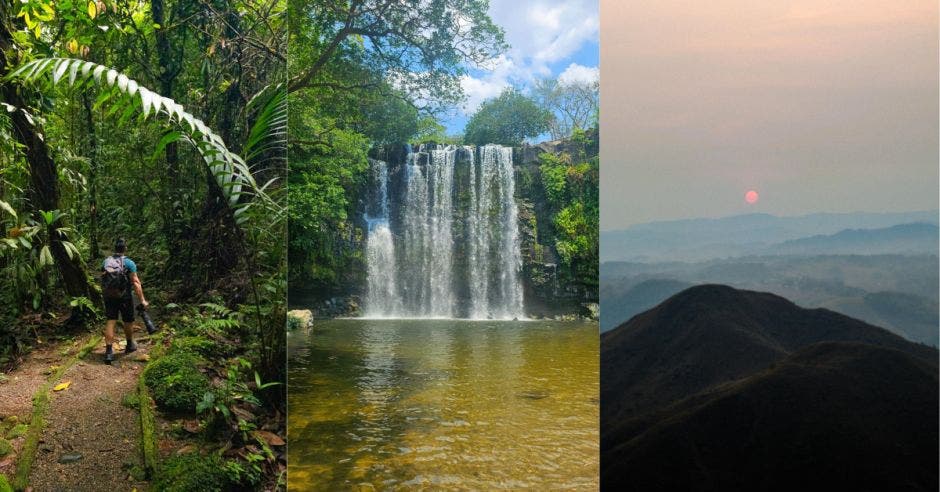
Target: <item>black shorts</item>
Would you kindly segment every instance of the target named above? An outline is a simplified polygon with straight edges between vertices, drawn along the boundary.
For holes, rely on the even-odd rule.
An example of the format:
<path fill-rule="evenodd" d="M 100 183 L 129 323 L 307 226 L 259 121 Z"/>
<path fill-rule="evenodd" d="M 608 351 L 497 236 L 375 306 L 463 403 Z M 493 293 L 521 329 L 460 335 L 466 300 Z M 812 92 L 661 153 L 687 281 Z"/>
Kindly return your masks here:
<path fill-rule="evenodd" d="M 125 323 L 133 322 L 135 317 L 134 315 L 133 302 L 131 297 L 130 297 L 116 299 L 106 298 L 104 300 L 106 316 L 107 320 L 117 320 L 119 313 Z"/>

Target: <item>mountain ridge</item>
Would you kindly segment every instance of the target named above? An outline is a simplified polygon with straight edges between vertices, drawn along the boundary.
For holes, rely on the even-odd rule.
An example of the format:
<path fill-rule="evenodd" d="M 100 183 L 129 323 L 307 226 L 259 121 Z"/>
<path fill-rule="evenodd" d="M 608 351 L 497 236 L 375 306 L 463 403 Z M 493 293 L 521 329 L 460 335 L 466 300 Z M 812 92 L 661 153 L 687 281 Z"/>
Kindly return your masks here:
<path fill-rule="evenodd" d="M 718 218 L 685 219 L 637 224 L 624 229 L 602 231 L 600 237 L 602 262 L 630 260 L 657 261 L 671 260 L 698 261 L 713 258 L 721 258 L 765 254 L 780 243 L 821 235 L 833 235 L 845 230 L 858 229 L 883 229 L 903 224 L 916 223 L 939 225 L 938 211 L 916 211 L 918 212 L 886 213 L 811 214 L 802 216 L 779 216 L 767 214 L 747 214 Z"/>
<path fill-rule="evenodd" d="M 744 490 L 749 489 L 783 490 L 759 481 L 768 476 L 755 468 L 772 467 L 778 483 L 801 484 L 787 480 L 787 462 L 796 448 L 812 454 L 812 446 L 830 438 L 840 453 L 853 453 L 873 469 L 876 454 L 889 456 L 891 481 L 909 471 L 892 447 L 898 437 L 904 450 L 919 456 L 931 448 L 934 454 L 915 467 L 919 486 L 936 484 L 937 349 L 907 341 L 883 329 L 825 309 L 804 309 L 779 296 L 713 284 L 691 287 L 601 336 L 601 427 L 602 485 L 648 490 Z M 812 461 L 796 467 L 804 478 L 828 466 L 842 473 L 849 464 L 839 459 L 815 456 Z M 746 435 L 778 440 L 778 448 L 762 446 L 765 460 L 748 461 L 756 445 Z M 709 461 L 708 454 L 722 454 L 723 459 L 745 461 L 745 472 L 724 470 L 721 459 Z M 855 446 L 847 436 L 870 431 L 873 451 Z M 786 430 L 796 431 L 808 424 L 816 436 L 789 439 Z M 899 418 L 896 407 L 916 400 L 911 418 Z M 934 425 L 931 439 L 922 440 L 912 428 Z M 859 418 L 845 406 L 850 404 L 864 405 Z M 827 425 L 812 427 L 814 415 Z M 873 483 L 888 483 L 876 476 L 865 478 Z M 933 473 L 923 466 L 932 459 Z M 745 427 L 734 427 L 734 422 L 745 422 Z M 893 382 L 904 391 L 891 390 Z M 736 484 L 736 475 L 747 485 Z M 777 420 L 790 424 L 776 427 Z M 852 432 L 840 433 L 843 425 Z M 849 479 L 842 475 L 840 485 Z"/>

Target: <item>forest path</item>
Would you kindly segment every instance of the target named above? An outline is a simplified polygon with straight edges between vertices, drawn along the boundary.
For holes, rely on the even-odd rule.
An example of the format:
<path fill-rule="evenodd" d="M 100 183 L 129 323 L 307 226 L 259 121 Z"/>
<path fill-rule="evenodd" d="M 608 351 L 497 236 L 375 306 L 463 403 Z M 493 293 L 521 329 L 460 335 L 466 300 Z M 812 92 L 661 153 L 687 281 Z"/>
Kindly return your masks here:
<path fill-rule="evenodd" d="M 33 407 L 33 396 L 53 374 L 55 369 L 68 362 L 75 353 L 92 338 L 92 334 L 85 334 L 70 340 L 60 340 L 39 344 L 11 371 L 3 374 L 0 383 L 0 438 L 5 437 L 12 446 L 13 451 L 0 458 L 0 473 L 10 477 L 14 475 L 16 462 L 27 435 L 21 432 L 12 433 L 12 428 L 17 425 L 30 423 Z"/>
<path fill-rule="evenodd" d="M 149 339 L 139 327 L 135 336 L 139 347 L 136 352 L 125 355 L 123 335 L 118 336 L 119 343 L 115 344 L 115 360 L 111 366 L 103 363 L 104 349 L 103 342 L 84 358 L 76 363 L 64 373 L 59 383 L 70 382 L 67 389 L 52 392 L 45 419 L 46 423 L 30 475 L 29 486 L 36 491 L 142 491 L 147 489 L 141 462 L 141 430 L 137 390 L 138 380 L 144 367 L 150 347 Z"/>

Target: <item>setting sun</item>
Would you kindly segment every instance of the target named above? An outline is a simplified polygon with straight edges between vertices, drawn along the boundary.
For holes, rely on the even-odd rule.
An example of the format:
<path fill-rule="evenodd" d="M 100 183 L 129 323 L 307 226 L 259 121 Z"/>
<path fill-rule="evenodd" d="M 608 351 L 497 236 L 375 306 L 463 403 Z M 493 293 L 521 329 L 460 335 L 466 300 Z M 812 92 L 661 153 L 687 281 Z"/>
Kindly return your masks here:
<path fill-rule="evenodd" d="M 746 192 L 745 197 L 745 201 L 749 204 L 753 204 L 757 202 L 759 198 L 759 194 L 754 190 L 750 190 Z"/>

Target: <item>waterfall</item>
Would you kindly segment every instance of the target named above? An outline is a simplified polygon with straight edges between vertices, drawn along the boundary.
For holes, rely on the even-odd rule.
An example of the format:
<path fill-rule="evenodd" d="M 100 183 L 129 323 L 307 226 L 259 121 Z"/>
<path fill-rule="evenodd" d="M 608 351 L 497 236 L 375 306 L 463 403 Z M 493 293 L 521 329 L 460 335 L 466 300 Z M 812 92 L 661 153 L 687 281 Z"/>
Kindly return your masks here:
<path fill-rule="evenodd" d="M 368 287 L 366 299 L 366 315 L 371 316 L 392 315 L 400 310 L 400 303 L 396 279 L 397 273 L 394 240 L 389 223 L 387 182 L 388 178 L 387 163 L 377 160 L 369 160 L 377 190 L 373 202 L 377 202 L 376 217 L 365 216 L 368 226 L 366 252 L 368 275 Z"/>
<path fill-rule="evenodd" d="M 429 292 L 429 253 L 432 249 L 430 239 L 428 182 L 426 174 L 419 161 L 420 157 L 428 157 L 419 152 L 408 154 L 406 165 L 406 190 L 403 217 L 403 242 L 401 246 L 403 257 L 401 274 L 403 291 L 399 294 L 403 300 L 407 315 L 429 315 L 425 310 L 430 305 Z"/>
<path fill-rule="evenodd" d="M 472 157 L 469 173 L 469 187 L 470 203 L 468 217 L 468 269 L 470 298 L 469 317 L 474 318 L 485 318 L 489 316 L 488 288 L 489 284 L 491 233 L 486 220 L 492 197 L 489 191 L 489 184 L 492 180 L 492 162 L 484 159 L 480 164 L 480 169 L 478 173 Z M 473 156 L 472 149 L 470 146 L 471 156 Z"/>
<path fill-rule="evenodd" d="M 496 255 L 501 260 L 498 271 L 499 281 L 499 292 L 495 303 L 491 302 L 490 309 L 493 317 L 506 320 L 523 314 L 523 293 L 519 275 L 522 265 L 521 247 L 519 235 L 518 210 L 514 197 L 515 191 L 515 182 L 511 148 L 498 146 L 486 146 L 484 149 L 496 154 L 499 186 L 499 216 L 500 242 Z"/>
<path fill-rule="evenodd" d="M 488 144 L 481 149 L 479 172 L 471 165 L 470 216 L 468 223 L 469 234 L 470 318 L 483 318 L 510 319 L 523 315 L 523 296 L 519 273 L 522 266 L 521 251 L 518 230 L 518 210 L 514 199 L 515 185 L 511 148 Z"/>
<path fill-rule="evenodd" d="M 457 149 L 451 147 L 441 150 L 432 150 L 429 166 L 429 181 L 433 184 L 430 197 L 432 204 L 429 211 L 430 235 L 429 244 L 433 246 L 427 253 L 428 257 L 427 268 L 430 290 L 430 301 L 424 311 L 432 316 L 452 317 L 456 301 L 453 282 L 453 217 L 454 167 Z"/>
<path fill-rule="evenodd" d="M 419 147 L 416 152 L 410 148 L 400 171 L 396 175 L 402 193 L 390 202 L 388 167 L 383 161 L 373 161 L 373 182 L 376 187 L 367 210 L 376 214 L 376 218 L 366 217 L 369 226 L 367 242 L 368 288 L 365 310 L 368 317 L 467 317 L 477 319 L 511 319 L 524 317 L 523 291 L 520 276 L 522 264 L 511 148 L 488 144 L 476 150 L 473 146 Z M 455 240 L 455 226 L 466 234 L 459 245 Z M 455 172 L 464 166 L 465 180 L 455 180 Z M 466 224 L 455 223 L 455 218 L 465 218 Z"/>

